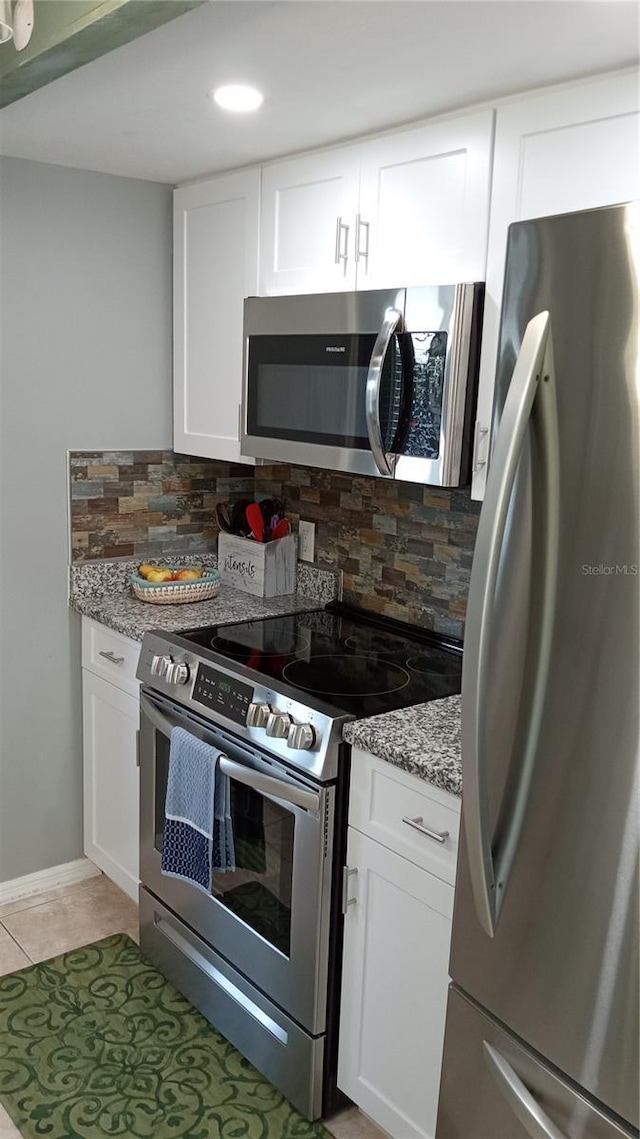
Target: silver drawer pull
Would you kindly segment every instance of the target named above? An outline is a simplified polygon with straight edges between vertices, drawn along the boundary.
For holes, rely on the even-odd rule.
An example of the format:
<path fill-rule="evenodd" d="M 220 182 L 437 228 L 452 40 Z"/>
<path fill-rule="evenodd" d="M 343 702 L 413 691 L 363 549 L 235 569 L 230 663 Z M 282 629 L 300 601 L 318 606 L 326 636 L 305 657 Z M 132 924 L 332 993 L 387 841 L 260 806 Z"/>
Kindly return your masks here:
<path fill-rule="evenodd" d="M 402 822 L 435 841 L 443 845 L 449 836 L 450 832 L 446 831 L 438 832 L 429 828 L 424 825 L 422 815 L 412 819 L 407 817 L 402 817 Z"/>
<path fill-rule="evenodd" d="M 343 868 L 342 895 L 342 912 L 345 916 L 350 905 L 356 904 L 357 898 L 349 898 L 349 880 L 352 875 L 358 875 L 358 869 L 349 867 L 345 865 Z"/>
<path fill-rule="evenodd" d="M 112 651 L 99 651 L 99 655 L 114 664 L 119 665 L 124 664 L 125 656 L 116 657 Z"/>

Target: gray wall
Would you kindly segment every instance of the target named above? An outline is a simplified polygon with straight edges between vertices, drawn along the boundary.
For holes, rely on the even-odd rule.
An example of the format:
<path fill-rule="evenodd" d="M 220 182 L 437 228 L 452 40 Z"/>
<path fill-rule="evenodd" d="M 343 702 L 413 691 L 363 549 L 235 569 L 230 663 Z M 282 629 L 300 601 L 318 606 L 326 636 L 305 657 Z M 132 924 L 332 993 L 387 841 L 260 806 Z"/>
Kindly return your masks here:
<path fill-rule="evenodd" d="M 171 254 L 171 190 L 156 184 L 2 157 L 0 161 L 0 475 L 0 713 L 0 882 L 73 860 L 82 855 L 82 811 L 80 618 L 67 609 L 67 449 L 152 449 L 170 446 Z"/>

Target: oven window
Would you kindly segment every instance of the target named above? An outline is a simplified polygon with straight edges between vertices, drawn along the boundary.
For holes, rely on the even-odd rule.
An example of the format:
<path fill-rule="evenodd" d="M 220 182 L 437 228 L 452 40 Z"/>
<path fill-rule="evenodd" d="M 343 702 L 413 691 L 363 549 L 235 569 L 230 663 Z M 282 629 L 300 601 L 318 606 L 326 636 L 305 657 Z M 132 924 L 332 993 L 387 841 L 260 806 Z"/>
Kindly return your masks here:
<path fill-rule="evenodd" d="M 236 871 L 213 874 L 212 894 L 217 900 L 283 954 L 289 957 L 290 949 L 295 817 L 293 813 L 254 790 L 231 779 L 231 812 L 235 851 Z M 155 847 L 161 853 L 162 847 L 165 805 L 169 765 L 169 739 L 156 732 L 155 827 Z"/>
<path fill-rule="evenodd" d="M 231 780 L 231 809 L 237 871 L 214 874 L 213 892 L 215 897 L 254 930 L 288 957 L 290 949 L 292 880 L 293 876 L 294 816 L 290 811 L 253 790 Z"/>

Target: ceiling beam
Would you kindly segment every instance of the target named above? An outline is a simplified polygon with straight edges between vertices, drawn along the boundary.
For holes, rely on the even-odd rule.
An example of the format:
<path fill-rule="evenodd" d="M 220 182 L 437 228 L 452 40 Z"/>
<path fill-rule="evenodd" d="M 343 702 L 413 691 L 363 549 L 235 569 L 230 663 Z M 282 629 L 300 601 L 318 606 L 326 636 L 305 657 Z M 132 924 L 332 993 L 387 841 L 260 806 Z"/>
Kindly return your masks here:
<path fill-rule="evenodd" d="M 18 53 L 12 40 L 0 46 L 0 107 L 7 106 L 35 90 L 200 5 L 206 0 L 35 0 L 33 33 L 27 47 Z"/>

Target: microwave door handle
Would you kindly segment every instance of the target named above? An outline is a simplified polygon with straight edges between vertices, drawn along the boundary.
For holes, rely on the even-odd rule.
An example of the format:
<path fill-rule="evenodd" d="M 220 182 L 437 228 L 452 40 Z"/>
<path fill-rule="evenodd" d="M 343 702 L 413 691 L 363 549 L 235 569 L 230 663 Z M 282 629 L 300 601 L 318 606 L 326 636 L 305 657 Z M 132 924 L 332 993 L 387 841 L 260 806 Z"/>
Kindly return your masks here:
<path fill-rule="evenodd" d="M 224 774 L 253 789 L 280 801 L 298 806 L 317 814 L 320 809 L 320 795 L 301 787 L 286 783 L 278 779 L 237 763 L 223 756 L 219 762 L 220 769 Z"/>
<path fill-rule="evenodd" d="M 365 393 L 365 412 L 368 437 L 375 463 L 381 475 L 391 477 L 393 472 L 383 444 L 381 430 L 379 410 L 380 392 L 384 361 L 392 337 L 402 323 L 402 314 L 399 310 L 389 307 L 385 312 L 382 326 L 375 342 L 368 370 Z"/>
<path fill-rule="evenodd" d="M 404 454 L 411 426 L 411 422 L 415 399 L 415 354 L 412 335 L 407 332 L 398 333 L 398 342 L 400 359 L 401 383 L 399 418 L 392 449 L 396 456 Z"/>

